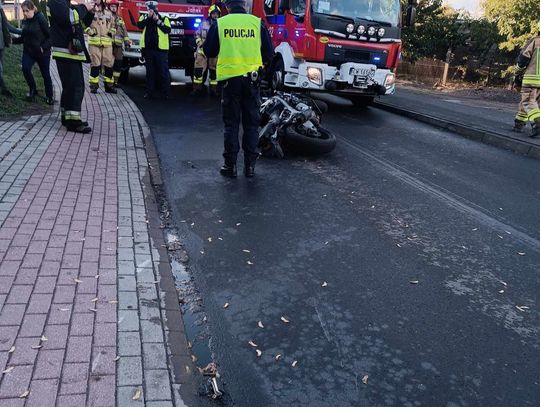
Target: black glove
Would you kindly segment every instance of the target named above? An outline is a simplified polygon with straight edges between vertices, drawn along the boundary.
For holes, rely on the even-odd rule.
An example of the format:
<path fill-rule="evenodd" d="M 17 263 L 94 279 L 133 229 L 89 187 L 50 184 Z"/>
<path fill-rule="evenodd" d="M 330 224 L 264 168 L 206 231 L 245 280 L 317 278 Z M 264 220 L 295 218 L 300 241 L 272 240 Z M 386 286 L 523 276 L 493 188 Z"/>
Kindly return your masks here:
<path fill-rule="evenodd" d="M 77 38 L 74 38 L 72 41 L 70 50 L 73 54 L 77 54 L 83 52 L 84 50 L 84 48 L 81 41 Z"/>

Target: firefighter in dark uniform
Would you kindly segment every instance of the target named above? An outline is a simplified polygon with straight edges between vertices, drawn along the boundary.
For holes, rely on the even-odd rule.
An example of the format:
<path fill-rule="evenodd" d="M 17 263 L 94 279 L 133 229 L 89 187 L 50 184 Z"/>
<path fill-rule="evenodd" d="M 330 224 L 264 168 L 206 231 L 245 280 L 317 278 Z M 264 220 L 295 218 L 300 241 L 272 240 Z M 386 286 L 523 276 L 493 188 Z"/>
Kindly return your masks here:
<path fill-rule="evenodd" d="M 148 98 L 154 97 L 156 82 L 159 82 L 163 95 L 168 99 L 170 90 L 170 78 L 168 62 L 169 40 L 169 35 L 171 31 L 171 25 L 168 17 L 160 15 L 157 9 L 158 5 L 157 1 L 147 1 L 148 14 L 140 16 L 139 20 L 136 25 L 143 30 L 140 43 L 142 55 L 145 61 L 147 93 L 143 97 Z"/>
<path fill-rule="evenodd" d="M 255 164 L 258 154 L 257 150 L 260 100 L 258 83 L 262 66 L 270 63 L 273 57 L 273 48 L 270 36 L 267 29 L 261 19 L 246 13 L 244 0 L 226 0 L 226 5 L 230 14 L 221 18 L 210 27 L 204 46 L 204 53 L 209 58 L 218 57 L 217 68 L 217 80 L 223 83 L 222 98 L 222 110 L 224 125 L 224 163 L 219 172 L 224 176 L 233 178 L 237 176 L 236 162 L 240 147 L 238 136 L 241 123 L 243 128 L 242 147 L 244 154 L 244 175 L 249 178 L 254 176 Z"/>
<path fill-rule="evenodd" d="M 62 125 L 66 126 L 68 130 L 81 133 L 90 133 L 91 129 L 86 122 L 81 121 L 81 109 L 85 88 L 82 64 L 91 61 L 85 45 L 83 25 L 89 26 L 95 16 L 83 5 L 70 5 L 70 0 L 48 0 L 47 7 L 47 13 L 49 17 L 52 51 L 52 55 L 56 62 L 58 71 L 62 86 L 61 103 Z"/>
<path fill-rule="evenodd" d="M 522 49 L 518 58 L 516 77 L 514 86 L 521 89 L 521 95 L 520 110 L 516 117 L 514 130 L 519 131 L 530 121 L 533 127 L 530 137 L 534 138 L 540 136 L 540 108 L 538 101 L 540 94 L 540 21 L 537 25 L 537 35 Z"/>

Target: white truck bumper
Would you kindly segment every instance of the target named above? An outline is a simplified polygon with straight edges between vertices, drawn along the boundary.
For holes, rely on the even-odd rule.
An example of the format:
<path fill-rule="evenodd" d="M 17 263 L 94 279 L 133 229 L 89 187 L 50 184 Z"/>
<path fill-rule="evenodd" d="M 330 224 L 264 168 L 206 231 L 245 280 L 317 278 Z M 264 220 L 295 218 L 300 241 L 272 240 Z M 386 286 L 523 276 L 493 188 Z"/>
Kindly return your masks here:
<path fill-rule="evenodd" d="M 395 90 L 395 75 L 390 69 L 379 69 L 376 65 L 356 63 L 344 63 L 339 67 L 335 67 L 325 64 L 301 61 L 298 65 L 297 70 L 293 70 L 286 72 L 284 82 L 286 86 L 301 88 L 308 90 L 319 90 L 334 91 L 338 93 L 363 94 L 393 94 Z"/>

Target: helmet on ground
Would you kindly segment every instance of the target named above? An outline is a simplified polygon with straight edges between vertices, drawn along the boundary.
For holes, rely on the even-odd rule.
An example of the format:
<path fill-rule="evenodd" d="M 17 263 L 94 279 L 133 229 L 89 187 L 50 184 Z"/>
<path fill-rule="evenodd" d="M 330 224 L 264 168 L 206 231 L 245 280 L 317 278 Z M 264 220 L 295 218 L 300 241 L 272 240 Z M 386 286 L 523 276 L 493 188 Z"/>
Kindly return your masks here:
<path fill-rule="evenodd" d="M 213 12 L 217 12 L 220 16 L 221 15 L 221 11 L 219 7 L 215 4 L 214 4 L 210 6 L 208 10 L 208 15 L 210 16 Z"/>

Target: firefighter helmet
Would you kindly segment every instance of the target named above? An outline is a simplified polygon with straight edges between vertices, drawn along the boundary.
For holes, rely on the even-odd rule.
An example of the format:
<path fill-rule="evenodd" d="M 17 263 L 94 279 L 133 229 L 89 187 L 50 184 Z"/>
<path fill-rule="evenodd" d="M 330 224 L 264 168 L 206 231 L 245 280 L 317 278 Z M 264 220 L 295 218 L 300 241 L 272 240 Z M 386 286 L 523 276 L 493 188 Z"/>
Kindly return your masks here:
<path fill-rule="evenodd" d="M 119 6 L 120 3 L 119 0 L 108 0 L 107 3 L 110 6 L 114 5 Z"/>
<path fill-rule="evenodd" d="M 213 12 L 217 12 L 220 16 L 221 15 L 221 11 L 219 7 L 215 4 L 214 4 L 210 6 L 208 10 L 208 15 L 210 16 Z"/>

